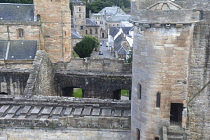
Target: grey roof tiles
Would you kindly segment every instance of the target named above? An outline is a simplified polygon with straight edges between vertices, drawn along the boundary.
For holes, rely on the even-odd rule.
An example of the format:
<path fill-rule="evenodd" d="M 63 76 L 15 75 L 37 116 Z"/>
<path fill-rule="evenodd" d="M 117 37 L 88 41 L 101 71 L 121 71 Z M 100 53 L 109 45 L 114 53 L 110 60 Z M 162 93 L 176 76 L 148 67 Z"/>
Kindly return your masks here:
<path fill-rule="evenodd" d="M 6 41 L 2 40 L 1 42 L 0 40 L 0 59 L 9 60 L 22 60 L 22 59 L 26 60 L 30 60 L 34 59 L 36 54 L 37 48 L 37 41 L 26 41 L 22 40 L 10 41 Z"/>
<path fill-rule="evenodd" d="M 34 21 L 34 8 L 33 4 L 25 4 L 9 3 L 0 3 L 0 22 L 1 20 L 4 21 Z"/>

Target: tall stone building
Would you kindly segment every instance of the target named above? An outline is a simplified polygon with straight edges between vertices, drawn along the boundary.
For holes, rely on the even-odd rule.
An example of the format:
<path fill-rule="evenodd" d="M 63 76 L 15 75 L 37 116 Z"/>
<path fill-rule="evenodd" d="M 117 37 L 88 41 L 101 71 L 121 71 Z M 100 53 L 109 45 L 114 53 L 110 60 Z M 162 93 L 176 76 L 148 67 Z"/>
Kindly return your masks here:
<path fill-rule="evenodd" d="M 34 4 L 20 4 L 4 3 L 0 4 L 0 9 L 1 7 L 0 14 L 0 25 L 1 29 L 0 34 L 0 39 L 4 41 L 23 41 L 21 42 L 29 41 L 36 42 L 37 50 L 45 50 L 49 56 L 52 62 L 63 61 L 69 61 L 71 57 L 72 53 L 71 42 L 71 18 L 68 0 L 56 1 L 46 1 L 44 2 L 40 0 L 34 0 Z M 30 48 L 30 46 L 27 47 Z"/>
<path fill-rule="evenodd" d="M 209 88 L 210 90 L 209 81 L 209 26 L 210 21 L 209 18 L 209 11 L 210 3 L 205 0 L 176 0 L 172 2 L 167 0 L 159 2 L 156 0 L 132 0 L 132 21 L 135 25 L 134 42 L 133 46 L 132 95 L 132 126 L 131 130 L 132 140 L 150 140 L 169 139 L 205 140 L 210 139 L 209 118 Z"/>
<path fill-rule="evenodd" d="M 71 57 L 71 16 L 69 6 L 69 1 L 67 0 L 63 0 L 47 1 L 43 2 L 42 0 L 34 0 L 34 15 L 36 16 L 37 20 L 40 20 L 41 24 L 41 34 L 43 37 L 44 44 L 44 48 L 40 48 L 43 49 L 48 53 L 50 57 L 53 62 L 62 61 L 69 61 Z"/>
<path fill-rule="evenodd" d="M 100 39 L 100 27 L 97 23 L 93 21 L 89 18 L 86 18 L 86 4 L 80 1 L 77 2 L 74 2 L 73 11 L 73 17 L 72 22 L 73 20 L 72 25 L 74 29 L 75 27 L 76 31 L 78 31 L 80 35 L 85 36 L 92 36 L 98 39 L 99 41 Z"/>

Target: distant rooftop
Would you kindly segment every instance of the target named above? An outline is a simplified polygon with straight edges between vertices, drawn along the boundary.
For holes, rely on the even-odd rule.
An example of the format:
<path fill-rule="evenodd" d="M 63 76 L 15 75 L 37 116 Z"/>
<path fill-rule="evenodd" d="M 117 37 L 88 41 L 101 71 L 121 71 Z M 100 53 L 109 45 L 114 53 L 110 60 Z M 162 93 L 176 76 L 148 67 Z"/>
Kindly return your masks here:
<path fill-rule="evenodd" d="M 121 8 L 116 6 L 111 6 L 113 7 L 106 7 L 99 12 L 99 14 L 103 15 L 107 14 L 105 15 L 113 15 L 117 14 L 117 13 L 122 15 L 126 15 L 126 14 Z"/>
<path fill-rule="evenodd" d="M 95 22 L 88 18 L 86 18 L 86 25 L 93 26 L 99 25 L 95 23 Z"/>
<path fill-rule="evenodd" d="M 108 18 L 107 22 L 111 22 L 112 23 L 124 21 L 129 21 L 129 20 L 131 17 L 131 15 L 127 15 L 117 14 L 113 16 L 112 16 L 109 18 Z"/>
<path fill-rule="evenodd" d="M 29 60 L 34 59 L 36 54 L 37 48 L 37 41 L 23 41 L 19 40 L 13 41 L 6 41 L 2 40 L 1 42 L 0 40 L 0 59 L 7 60 Z"/>
<path fill-rule="evenodd" d="M 12 21 L 34 21 L 34 8 L 33 4 L 26 4 L 10 3 L 0 3 L 0 22 L 1 20 Z"/>
<path fill-rule="evenodd" d="M 82 36 L 77 32 L 75 28 L 71 28 L 71 38 L 74 39 L 82 39 Z"/>

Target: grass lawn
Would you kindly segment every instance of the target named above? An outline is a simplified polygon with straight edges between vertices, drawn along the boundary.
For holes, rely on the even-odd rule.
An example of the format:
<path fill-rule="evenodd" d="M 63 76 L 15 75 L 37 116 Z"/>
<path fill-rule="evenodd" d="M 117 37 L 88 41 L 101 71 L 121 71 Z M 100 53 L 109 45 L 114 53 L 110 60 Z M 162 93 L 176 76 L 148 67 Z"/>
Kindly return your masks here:
<path fill-rule="evenodd" d="M 74 89 L 73 95 L 75 95 L 72 97 L 82 98 L 82 89 L 81 88 L 78 88 Z"/>
<path fill-rule="evenodd" d="M 124 96 L 129 97 L 129 90 L 121 90 L 121 96 Z"/>

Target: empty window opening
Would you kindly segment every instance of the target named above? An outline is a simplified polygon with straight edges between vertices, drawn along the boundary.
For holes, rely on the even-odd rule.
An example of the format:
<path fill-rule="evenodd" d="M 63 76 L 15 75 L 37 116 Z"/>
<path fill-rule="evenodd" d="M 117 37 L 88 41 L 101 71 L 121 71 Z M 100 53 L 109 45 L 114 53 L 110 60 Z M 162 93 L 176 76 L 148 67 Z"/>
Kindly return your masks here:
<path fill-rule="evenodd" d="M 136 140 L 140 140 L 140 131 L 137 127 L 136 130 Z"/>
<path fill-rule="evenodd" d="M 170 123 L 173 125 L 181 125 L 182 121 L 182 114 L 183 108 L 183 104 L 179 103 L 171 103 L 170 118 Z"/>
<path fill-rule="evenodd" d="M 92 34 L 92 29 L 90 29 L 90 34 Z"/>
<path fill-rule="evenodd" d="M 8 95 L 8 93 L 2 92 L 0 92 L 0 95 Z"/>
<path fill-rule="evenodd" d="M 20 28 L 18 30 L 18 37 L 23 38 L 24 36 L 24 29 Z"/>
<path fill-rule="evenodd" d="M 40 21 L 41 19 L 41 17 L 38 13 L 37 15 L 37 21 Z"/>
<path fill-rule="evenodd" d="M 86 29 L 86 34 L 88 34 L 88 31 Z"/>
<path fill-rule="evenodd" d="M 161 94 L 159 91 L 156 95 L 156 107 L 160 107 Z"/>
<path fill-rule="evenodd" d="M 81 11 L 81 7 L 79 7 L 79 11 Z"/>
<path fill-rule="evenodd" d="M 75 97 L 80 98 L 84 97 L 84 90 L 80 88 L 70 87 L 66 87 L 62 89 L 62 96 L 69 97 Z"/>
<path fill-rule="evenodd" d="M 155 137 L 155 140 L 159 140 L 159 137 Z"/>
<path fill-rule="evenodd" d="M 106 37 L 105 36 L 103 32 L 102 34 L 102 38 Z"/>
<path fill-rule="evenodd" d="M 142 88 L 141 84 L 138 84 L 139 90 L 138 98 L 141 99 L 142 89 Z"/>
<path fill-rule="evenodd" d="M 80 26 L 80 29 L 83 30 L 85 28 L 82 26 Z"/>

